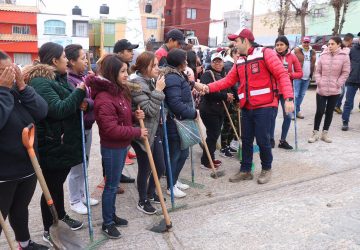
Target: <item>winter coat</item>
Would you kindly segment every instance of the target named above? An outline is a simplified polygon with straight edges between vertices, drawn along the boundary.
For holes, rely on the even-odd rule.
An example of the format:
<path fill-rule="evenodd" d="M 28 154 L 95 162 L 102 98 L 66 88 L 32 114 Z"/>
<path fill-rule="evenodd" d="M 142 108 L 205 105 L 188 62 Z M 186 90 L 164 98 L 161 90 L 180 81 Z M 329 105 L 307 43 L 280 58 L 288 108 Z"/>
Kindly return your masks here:
<path fill-rule="evenodd" d="M 55 72 L 54 68 L 48 65 L 42 64 L 30 67 L 24 72 L 29 85 L 33 87 L 38 94 L 48 103 L 48 113 L 46 118 L 36 123 L 37 127 L 40 162 L 42 169 L 53 170 L 68 169 L 81 163 L 82 159 L 81 127 L 80 122 L 80 105 L 85 97 L 86 93 L 80 89 L 75 89 L 72 85 L 68 83 L 66 74 L 61 75 Z"/>
<path fill-rule="evenodd" d="M 103 146 L 109 148 L 123 148 L 129 146 L 132 140 L 141 136 L 141 129 L 133 127 L 133 113 L 131 109 L 131 101 L 125 97 L 123 90 L 115 83 L 113 83 L 106 79 L 100 76 L 88 75 L 85 80 L 86 85 L 92 89 L 91 96 L 94 100 L 94 112 L 96 121 L 99 127 L 100 143 Z"/>
<path fill-rule="evenodd" d="M 137 109 L 138 104 L 143 112 L 144 110 L 145 116 L 144 123 L 146 128 L 148 129 L 148 137 L 150 145 L 154 144 L 153 143 L 156 132 L 159 125 L 160 117 L 160 111 L 161 103 L 165 98 L 165 94 L 161 91 L 157 91 L 155 88 L 154 79 L 147 79 L 143 77 L 140 73 L 136 73 L 130 76 L 131 82 L 139 85 L 141 89 L 140 91 L 131 91 L 133 105 Z M 145 146 L 142 140 L 135 140 L 141 147 L 145 152 Z"/>
<path fill-rule="evenodd" d="M 0 87 L 0 160 L 0 182 L 3 181 L 16 180 L 35 173 L 26 149 L 22 143 L 22 130 L 31 123 L 38 122 L 46 117 L 47 111 L 47 104 L 43 98 L 37 94 L 33 88 L 28 86 L 20 92 L 15 88 L 9 89 L 5 87 Z M 37 137 L 37 133 L 35 133 L 34 148 L 38 157 Z"/>
<path fill-rule="evenodd" d="M 86 92 L 86 97 L 85 99 L 88 104 L 88 108 L 87 109 L 84 113 L 84 125 L 86 130 L 90 130 L 95 121 L 95 118 L 93 110 L 94 102 L 91 98 L 91 92 L 90 88 L 87 87 Z M 70 69 L 69 68 L 67 78 L 68 76 L 68 82 L 74 86 L 76 88 L 79 84 L 83 82 L 84 80 L 85 75 L 79 75 Z"/>
<path fill-rule="evenodd" d="M 187 80 L 186 76 L 173 67 L 167 66 L 164 70 L 165 80 L 166 86 L 164 90 L 165 96 L 165 102 L 166 106 L 169 110 L 167 117 L 167 124 L 168 134 L 169 138 L 176 138 L 180 140 L 177 130 L 176 125 L 173 119 L 174 115 L 178 120 L 191 119 L 196 119 L 197 113 L 193 106 L 193 102 L 192 98 L 191 89 Z"/>
<path fill-rule="evenodd" d="M 341 93 L 341 88 L 344 84 L 349 75 L 350 71 L 350 61 L 349 57 L 346 52 L 339 48 L 332 54 L 327 47 L 322 53 L 318 61 L 315 76 L 316 81 L 317 85 L 317 93 L 322 96 L 328 96 L 337 95 Z"/>
<path fill-rule="evenodd" d="M 315 69 L 316 56 L 316 52 L 310 45 L 309 51 L 310 49 L 311 59 L 310 75 L 310 79 L 313 74 Z M 293 50 L 301 65 L 301 67 L 303 67 L 304 59 L 304 55 L 302 46 L 300 45 Z"/>
<path fill-rule="evenodd" d="M 352 49 L 351 47 L 350 53 L 351 69 L 349 77 L 346 84 L 349 85 L 355 86 L 356 87 L 360 87 L 360 43 L 357 43 Z"/>
<path fill-rule="evenodd" d="M 200 112 L 202 113 L 218 115 L 224 115 L 225 113 L 224 107 L 222 101 L 226 102 L 227 100 L 227 95 L 228 91 L 226 89 L 221 91 L 205 95 L 201 98 L 200 107 Z M 205 72 L 201 77 L 201 83 L 206 84 L 208 84 L 214 82 L 214 80 L 211 73 L 212 72 L 215 78 L 215 81 L 222 79 L 225 75 L 225 72 L 218 72 L 214 70 L 214 69 L 210 67 L 210 69 L 206 71 Z"/>

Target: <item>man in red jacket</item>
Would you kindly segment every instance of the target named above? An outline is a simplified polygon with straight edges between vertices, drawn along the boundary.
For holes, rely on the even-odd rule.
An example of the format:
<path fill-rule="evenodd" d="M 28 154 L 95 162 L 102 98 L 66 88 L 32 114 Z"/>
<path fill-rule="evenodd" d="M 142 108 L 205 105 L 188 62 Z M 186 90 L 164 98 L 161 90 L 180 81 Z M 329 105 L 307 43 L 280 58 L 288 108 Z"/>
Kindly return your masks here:
<path fill-rule="evenodd" d="M 182 45 L 186 45 L 184 33 L 177 29 L 171 29 L 165 36 L 165 44 L 162 45 L 155 53 L 156 56 L 159 62 L 159 66 L 161 67 L 166 66 L 167 62 L 166 58 L 170 50 L 176 48 L 181 48 Z"/>
<path fill-rule="evenodd" d="M 253 176 L 251 172 L 251 167 L 253 159 L 253 142 L 255 137 L 260 150 L 260 155 L 262 167 L 261 173 L 258 179 L 258 184 L 265 184 L 271 179 L 271 168 L 273 158 L 271 150 L 270 137 L 270 127 L 273 115 L 278 105 L 278 88 L 284 96 L 285 102 L 285 110 L 287 114 L 294 111 L 292 86 L 287 72 L 273 50 L 260 47 L 254 42 L 254 37 L 251 31 L 247 29 L 242 29 L 239 33 L 227 36 L 229 40 L 234 41 L 241 55 L 239 59 L 225 78 L 207 85 L 196 83 L 195 88 L 204 93 L 211 93 L 230 88 L 237 82 L 241 82 L 238 89 L 239 104 L 242 111 L 241 121 L 242 125 L 242 158 L 240 171 L 228 179 L 231 182 L 239 182 L 243 180 L 252 180 Z"/>

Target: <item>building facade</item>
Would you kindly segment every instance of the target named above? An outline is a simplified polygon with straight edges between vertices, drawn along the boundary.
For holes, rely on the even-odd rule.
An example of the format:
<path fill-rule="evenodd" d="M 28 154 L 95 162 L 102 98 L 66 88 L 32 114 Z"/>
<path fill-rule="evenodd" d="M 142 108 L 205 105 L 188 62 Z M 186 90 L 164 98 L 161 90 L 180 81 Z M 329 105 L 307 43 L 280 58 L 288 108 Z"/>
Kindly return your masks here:
<path fill-rule="evenodd" d="M 233 34 L 237 32 L 242 28 L 250 28 L 251 24 L 251 22 L 250 13 L 246 12 L 245 12 L 242 9 L 236 10 L 225 12 L 224 13 L 224 21 L 223 40 L 227 42 L 227 38 L 228 34 Z"/>
<path fill-rule="evenodd" d="M 164 35 L 164 25 L 165 27 L 164 11 L 166 0 L 151 0 L 153 1 L 145 0 L 139 0 L 139 6 L 141 18 L 141 22 L 143 31 L 144 42 L 150 41 L 163 41 Z M 149 13 L 146 12 L 147 5 L 151 5 L 151 9 L 147 9 Z"/>
<path fill-rule="evenodd" d="M 204 45 L 208 45 L 209 30 L 210 22 L 211 22 L 210 17 L 211 0 L 199 0 L 195 1 L 189 0 L 166 0 L 165 11 L 164 15 L 165 19 L 165 24 L 164 33 L 165 33 L 174 28 L 176 28 L 183 31 L 185 35 L 191 36 L 193 35 L 197 37 L 200 44 Z"/>
<path fill-rule="evenodd" d="M 0 50 L 4 51 L 12 58 L 13 62 L 22 65 L 32 64 L 30 63 L 38 57 L 38 53 L 37 20 L 37 14 L 38 10 L 36 7 L 5 4 L 0 4 Z"/>

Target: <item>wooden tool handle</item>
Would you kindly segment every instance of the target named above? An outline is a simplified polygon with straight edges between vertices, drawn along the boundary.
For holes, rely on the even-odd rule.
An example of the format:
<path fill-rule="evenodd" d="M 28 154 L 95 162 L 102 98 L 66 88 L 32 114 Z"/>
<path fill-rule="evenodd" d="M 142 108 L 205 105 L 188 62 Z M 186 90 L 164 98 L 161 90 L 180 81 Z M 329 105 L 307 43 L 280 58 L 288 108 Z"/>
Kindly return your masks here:
<path fill-rule="evenodd" d="M 0 225 L 7 241 L 9 246 L 10 246 L 11 250 L 15 250 L 16 248 L 12 245 L 11 238 L 9 233 L 9 229 L 6 224 L 1 211 L 0 212 Z"/>
<path fill-rule="evenodd" d="M 88 71 L 92 71 L 91 64 L 90 55 L 89 51 L 87 52 L 86 52 L 88 63 Z"/>
<path fill-rule="evenodd" d="M 226 105 L 224 101 L 222 101 L 224 108 L 226 112 L 232 128 L 238 141 L 240 141 L 240 139 L 236 129 L 232 120 L 230 114 Z"/>

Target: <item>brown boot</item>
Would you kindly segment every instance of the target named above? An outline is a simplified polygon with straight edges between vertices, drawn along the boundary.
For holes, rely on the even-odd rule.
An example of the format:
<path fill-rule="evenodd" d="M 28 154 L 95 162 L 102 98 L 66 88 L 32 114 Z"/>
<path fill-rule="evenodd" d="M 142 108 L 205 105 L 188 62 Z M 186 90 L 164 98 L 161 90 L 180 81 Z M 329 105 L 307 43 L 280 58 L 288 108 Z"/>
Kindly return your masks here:
<path fill-rule="evenodd" d="M 264 184 L 270 181 L 271 177 L 271 170 L 262 170 L 260 175 L 258 179 L 258 183 L 260 184 Z"/>
<path fill-rule="evenodd" d="M 239 172 L 235 174 L 229 178 L 229 181 L 234 183 L 239 182 L 243 180 L 252 180 L 253 178 L 253 176 L 251 172 L 243 172 L 239 171 Z"/>

